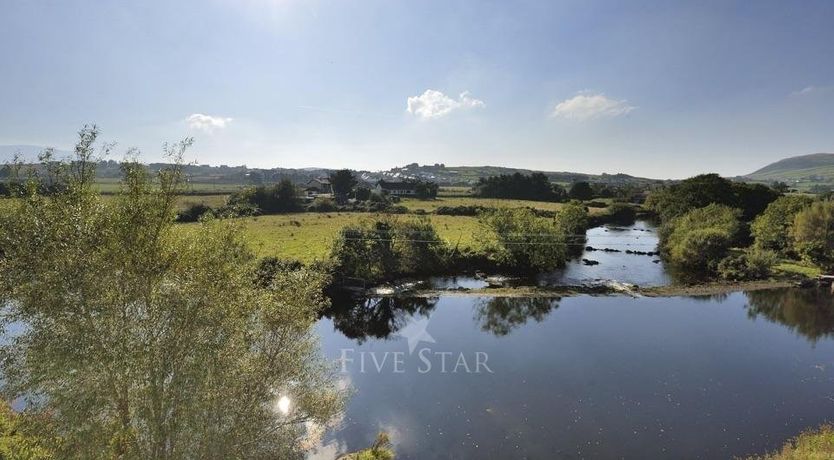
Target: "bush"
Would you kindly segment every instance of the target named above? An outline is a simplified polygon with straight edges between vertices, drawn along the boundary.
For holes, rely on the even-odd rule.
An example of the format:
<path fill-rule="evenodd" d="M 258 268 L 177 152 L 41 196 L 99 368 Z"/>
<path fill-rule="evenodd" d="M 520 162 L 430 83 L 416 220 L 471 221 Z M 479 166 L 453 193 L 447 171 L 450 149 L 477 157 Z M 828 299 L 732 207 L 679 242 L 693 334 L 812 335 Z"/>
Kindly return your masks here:
<path fill-rule="evenodd" d="M 233 204 L 227 204 L 222 207 L 217 209 L 214 213 L 219 217 L 225 218 L 246 217 L 260 215 L 260 209 L 252 203 L 235 203 Z"/>
<path fill-rule="evenodd" d="M 588 212 L 584 206 L 578 202 L 574 201 L 566 204 L 558 210 L 555 219 L 555 224 L 558 230 L 564 235 L 568 237 L 575 236 L 584 236 L 589 224 Z"/>
<path fill-rule="evenodd" d="M 334 212 L 338 210 L 338 207 L 333 199 L 325 197 L 318 197 L 306 208 L 310 212 Z"/>
<path fill-rule="evenodd" d="M 433 212 L 438 215 L 465 216 L 476 216 L 488 209 L 479 205 L 463 205 L 459 206 L 440 206 Z"/>
<path fill-rule="evenodd" d="M 202 216 L 207 213 L 214 213 L 214 211 L 211 207 L 206 205 L 202 203 L 194 203 L 196 204 L 191 204 L 184 210 L 179 212 L 177 216 L 177 222 L 197 222 L 200 218 Z"/>
<path fill-rule="evenodd" d="M 757 217 L 751 224 L 751 232 L 757 248 L 777 251 L 781 253 L 791 252 L 793 248 L 791 236 L 795 215 L 813 202 L 813 198 L 803 195 L 788 195 L 779 198 L 768 205 L 764 212 Z"/>
<path fill-rule="evenodd" d="M 816 430 L 811 430 L 804 432 L 795 438 L 789 441 L 778 451 L 762 456 L 757 456 L 749 457 L 745 460 L 800 460 L 829 459 L 834 458 L 834 426 L 827 424 Z"/>
<path fill-rule="evenodd" d="M 600 201 L 588 201 L 586 204 L 587 207 L 594 208 L 604 208 L 608 207 L 608 204 L 604 202 Z"/>
<path fill-rule="evenodd" d="M 718 264 L 717 269 L 718 274 L 725 280 L 736 281 L 753 280 L 766 278 L 770 273 L 772 266 L 777 262 L 778 256 L 772 251 L 753 249 L 737 254 L 730 255 L 721 260 Z"/>
<path fill-rule="evenodd" d="M 491 256 L 498 264 L 509 270 L 526 273 L 544 272 L 564 265 L 566 258 L 566 235 L 554 224 L 537 216 L 528 209 L 499 208 L 481 214 L 480 223 L 486 231 L 485 240 Z"/>
<path fill-rule="evenodd" d="M 792 233 L 796 252 L 804 259 L 821 267 L 826 270 L 834 270 L 834 201 L 828 200 L 816 202 L 807 208 L 799 212 L 795 215 Z"/>
<path fill-rule="evenodd" d="M 726 256 L 729 249 L 737 240 L 741 229 L 740 219 L 741 211 L 722 205 L 712 204 L 708 206 L 690 211 L 670 221 L 661 228 L 660 235 L 661 250 L 670 262 L 685 268 L 707 273 L 713 272 L 717 267 L 718 262 Z"/>
<path fill-rule="evenodd" d="M 264 213 L 282 213 L 293 212 L 301 210 L 301 201 L 296 186 L 288 179 L 283 179 L 279 183 L 271 185 L 263 185 L 244 189 L 233 194 L 229 197 L 228 204 L 232 206 L 239 206 L 244 207 L 253 206 Z"/>
<path fill-rule="evenodd" d="M 358 225 L 344 227 L 340 232 L 331 252 L 335 272 L 347 277 L 357 278 L 374 282 L 395 279 L 399 277 L 434 273 L 441 270 L 442 256 L 445 252 L 445 246 L 428 219 L 420 219 L 412 221 L 399 221 L 390 217 L 384 217 L 379 219 L 366 221 Z"/>
<path fill-rule="evenodd" d="M 636 219 L 636 212 L 633 206 L 623 203 L 615 202 L 607 208 L 605 215 L 608 221 L 614 223 L 622 225 L 629 225 L 634 223 Z"/>

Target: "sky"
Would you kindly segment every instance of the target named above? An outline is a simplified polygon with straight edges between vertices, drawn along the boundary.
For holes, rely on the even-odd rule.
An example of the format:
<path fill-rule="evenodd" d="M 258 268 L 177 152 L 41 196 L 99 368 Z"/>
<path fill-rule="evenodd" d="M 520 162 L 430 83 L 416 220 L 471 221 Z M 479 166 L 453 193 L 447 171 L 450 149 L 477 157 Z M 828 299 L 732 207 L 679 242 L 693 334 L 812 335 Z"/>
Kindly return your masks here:
<path fill-rule="evenodd" d="M 629 0 L 623 1 L 303 0 L 202 0 L 152 1 L 0 0 L 0 144 L 26 144 L 69 149 L 81 125 L 97 123 L 105 141 L 118 142 L 114 160 L 130 147 L 139 147 L 146 162 L 162 159 L 162 143 L 193 136 L 195 142 L 186 159 L 203 164 L 247 165 L 251 167 L 322 167 L 379 170 L 407 164 L 494 165 L 554 171 L 625 173 L 646 177 L 679 178 L 710 171 L 730 176 L 745 174 L 786 156 L 834 151 L 834 1 Z"/>

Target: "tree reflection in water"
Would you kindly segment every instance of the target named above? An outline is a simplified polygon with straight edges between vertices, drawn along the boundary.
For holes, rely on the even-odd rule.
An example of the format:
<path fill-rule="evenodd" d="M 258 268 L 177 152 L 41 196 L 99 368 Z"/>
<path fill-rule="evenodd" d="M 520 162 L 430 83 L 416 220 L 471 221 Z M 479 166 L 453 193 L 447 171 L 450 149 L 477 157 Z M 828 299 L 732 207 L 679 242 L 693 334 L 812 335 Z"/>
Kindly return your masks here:
<path fill-rule="evenodd" d="M 527 323 L 530 318 L 540 323 L 553 309 L 558 308 L 559 298 L 531 297 L 494 297 L 481 300 L 476 307 L 475 319 L 484 331 L 490 332 L 497 336 L 505 336 L 515 329 Z"/>
<path fill-rule="evenodd" d="M 782 324 L 814 343 L 822 338 L 834 337 L 834 295 L 826 289 L 819 288 L 807 289 L 787 288 L 785 289 L 751 291 L 746 293 L 749 304 L 747 308 L 748 314 L 752 319 L 761 316 L 770 321 Z"/>
<path fill-rule="evenodd" d="M 387 338 L 398 331 L 409 323 L 412 317 L 418 315 L 428 317 L 436 305 L 438 298 L 395 297 L 359 298 L 348 296 L 332 296 L 330 306 L 322 312 L 322 316 L 331 319 L 335 328 L 341 332 L 344 336 L 356 340 L 360 345 L 369 338 L 382 339 Z"/>

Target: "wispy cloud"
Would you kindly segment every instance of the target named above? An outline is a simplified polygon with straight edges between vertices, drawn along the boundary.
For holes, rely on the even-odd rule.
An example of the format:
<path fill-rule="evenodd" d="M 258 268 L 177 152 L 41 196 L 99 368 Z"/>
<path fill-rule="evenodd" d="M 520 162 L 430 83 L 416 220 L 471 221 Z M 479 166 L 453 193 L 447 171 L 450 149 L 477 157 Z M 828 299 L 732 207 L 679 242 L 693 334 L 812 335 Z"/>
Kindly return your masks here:
<path fill-rule="evenodd" d="M 798 90 L 791 93 L 792 96 L 807 96 L 815 94 L 820 94 L 832 92 L 834 90 L 834 86 L 816 86 L 810 85 Z"/>
<path fill-rule="evenodd" d="M 188 116 L 185 121 L 188 122 L 190 128 L 200 130 L 209 133 L 211 133 L 218 129 L 223 129 L 233 120 L 232 118 L 207 115 L 205 114 L 195 113 Z"/>
<path fill-rule="evenodd" d="M 429 89 L 419 96 L 408 97 L 407 102 L 407 111 L 410 113 L 423 119 L 434 119 L 444 117 L 454 111 L 464 109 L 483 108 L 485 105 L 483 101 L 474 98 L 466 91 L 460 94 L 458 99 L 451 98 L 439 91 Z"/>
<path fill-rule="evenodd" d="M 629 105 L 626 100 L 617 100 L 609 98 L 601 93 L 580 92 L 576 96 L 558 103 L 555 107 L 551 115 L 553 117 L 562 118 L 579 121 L 585 121 L 598 118 L 604 118 L 615 117 L 627 114 L 634 110 L 636 107 Z"/>

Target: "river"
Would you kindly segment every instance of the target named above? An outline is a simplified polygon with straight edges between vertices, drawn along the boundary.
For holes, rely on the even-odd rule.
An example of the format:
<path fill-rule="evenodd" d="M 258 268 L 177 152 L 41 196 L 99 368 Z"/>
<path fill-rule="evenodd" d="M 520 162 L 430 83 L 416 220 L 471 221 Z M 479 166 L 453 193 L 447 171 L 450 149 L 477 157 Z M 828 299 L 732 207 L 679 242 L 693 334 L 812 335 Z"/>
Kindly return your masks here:
<path fill-rule="evenodd" d="M 340 425 L 328 434 L 315 459 L 368 446 L 380 430 L 390 435 L 399 459 L 464 458 L 728 458 L 773 450 L 789 438 L 834 417 L 834 300 L 828 291 L 813 289 L 782 289 L 696 298 L 649 298 L 621 296 L 582 296 L 550 299 L 441 295 L 435 298 L 390 298 L 364 299 L 336 306 L 317 325 L 325 355 L 340 364 L 340 377 L 355 390 Z M 669 281 L 656 257 L 615 252 L 587 251 L 564 269 L 540 279 L 538 283 L 617 281 L 651 286 Z M 651 226 L 641 222 L 630 228 L 600 228 L 589 231 L 589 247 L 651 251 L 657 239 Z M 479 288 L 471 278 L 444 282 Z M 599 260 L 599 265 L 585 265 L 580 258 Z"/>

